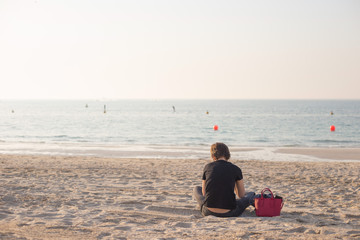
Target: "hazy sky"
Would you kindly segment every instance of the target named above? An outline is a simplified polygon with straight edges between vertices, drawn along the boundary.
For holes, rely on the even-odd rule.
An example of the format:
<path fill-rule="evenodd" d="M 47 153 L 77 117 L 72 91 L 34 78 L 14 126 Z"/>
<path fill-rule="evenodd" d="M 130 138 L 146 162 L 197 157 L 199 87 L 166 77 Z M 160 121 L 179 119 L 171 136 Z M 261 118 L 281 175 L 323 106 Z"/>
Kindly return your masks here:
<path fill-rule="evenodd" d="M 253 0 L 245 1 L 236 0 L 230 1 L 164 0 L 160 1 L 144 0 L 0 0 L 0 99 L 17 98 L 64 98 L 69 99 L 86 98 L 105 99 L 130 98 L 171 99 L 175 98 L 188 99 L 209 98 L 258 99 L 360 99 L 360 1 L 356 0 L 262 1 Z"/>

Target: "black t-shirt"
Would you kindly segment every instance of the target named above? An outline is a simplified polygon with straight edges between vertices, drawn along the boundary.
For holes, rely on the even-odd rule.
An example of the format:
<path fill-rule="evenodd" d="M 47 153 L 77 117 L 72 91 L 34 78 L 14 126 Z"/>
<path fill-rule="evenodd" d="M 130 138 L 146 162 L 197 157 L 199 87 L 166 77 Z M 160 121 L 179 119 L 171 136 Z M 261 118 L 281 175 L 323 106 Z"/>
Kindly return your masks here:
<path fill-rule="evenodd" d="M 211 208 L 234 209 L 236 208 L 236 197 L 234 192 L 235 182 L 243 179 L 242 173 L 241 169 L 237 166 L 227 161 L 222 160 L 218 160 L 210 163 L 205 166 L 203 173 L 202 179 L 205 180 L 205 200 L 204 205 Z"/>

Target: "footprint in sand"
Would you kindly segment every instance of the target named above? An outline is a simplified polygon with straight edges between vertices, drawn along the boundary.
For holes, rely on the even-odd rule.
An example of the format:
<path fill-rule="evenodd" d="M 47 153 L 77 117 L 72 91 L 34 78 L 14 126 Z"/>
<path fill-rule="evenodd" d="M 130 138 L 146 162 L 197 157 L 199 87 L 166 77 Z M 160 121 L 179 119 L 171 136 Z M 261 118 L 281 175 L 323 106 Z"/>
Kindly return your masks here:
<path fill-rule="evenodd" d="M 192 228 L 192 224 L 191 223 L 187 223 L 181 222 L 179 224 L 178 222 L 175 226 L 175 227 L 186 228 Z"/>
<path fill-rule="evenodd" d="M 360 238 L 360 231 L 352 230 L 353 231 L 349 231 L 346 233 L 352 237 L 357 238 L 355 237 Z"/>
<path fill-rule="evenodd" d="M 107 237 L 111 235 L 111 233 L 107 232 L 104 232 L 100 233 L 97 237 L 97 239 L 101 239 L 105 237 Z"/>
<path fill-rule="evenodd" d="M 302 226 L 303 227 L 299 227 L 291 229 L 285 232 L 292 233 L 303 233 L 308 230 L 307 228 Z"/>
<path fill-rule="evenodd" d="M 128 231 L 132 228 L 129 226 L 123 226 L 119 227 L 115 227 L 114 229 L 116 230 L 127 231 Z"/>

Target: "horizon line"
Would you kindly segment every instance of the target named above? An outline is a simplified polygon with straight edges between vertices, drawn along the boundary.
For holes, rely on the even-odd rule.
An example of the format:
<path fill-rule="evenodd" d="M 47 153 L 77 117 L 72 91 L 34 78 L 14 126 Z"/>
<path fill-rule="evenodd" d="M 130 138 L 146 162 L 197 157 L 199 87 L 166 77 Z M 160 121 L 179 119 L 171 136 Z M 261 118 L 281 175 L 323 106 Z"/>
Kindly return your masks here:
<path fill-rule="evenodd" d="M 356 101 L 360 100 L 360 98 L 0 98 L 0 101 L 111 101 L 132 100 L 136 100 L 159 101 L 177 101 L 192 100 L 190 101 L 199 100 L 222 100 L 220 101 L 229 100 L 245 100 L 243 101 L 252 100 L 275 101 L 283 101 L 281 100 L 288 101 Z"/>

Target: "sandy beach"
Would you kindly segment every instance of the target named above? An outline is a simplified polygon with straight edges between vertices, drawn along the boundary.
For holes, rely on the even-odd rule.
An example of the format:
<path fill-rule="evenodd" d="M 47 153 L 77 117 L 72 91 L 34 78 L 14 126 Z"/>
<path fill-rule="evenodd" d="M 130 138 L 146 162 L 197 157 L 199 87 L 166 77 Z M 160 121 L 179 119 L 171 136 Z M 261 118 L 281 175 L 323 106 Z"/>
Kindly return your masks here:
<path fill-rule="evenodd" d="M 280 216 L 271 218 L 256 217 L 253 207 L 249 207 L 241 217 L 231 218 L 202 217 L 192 196 L 193 186 L 200 185 L 202 169 L 209 159 L 124 159 L 75 156 L 27 155 L 0 155 L 0 239 L 360 239 L 360 162 L 327 161 L 323 162 L 277 162 L 230 159 L 243 170 L 246 190 L 259 193 L 263 188 L 268 187 L 285 199 L 285 204 Z M 295 150 L 278 150 L 292 154 L 305 154 L 321 156 L 328 154 L 341 161 L 342 150 L 312 151 Z M 359 160 L 358 150 L 349 150 L 352 159 Z M 336 158 L 333 151 L 341 157 Z"/>

